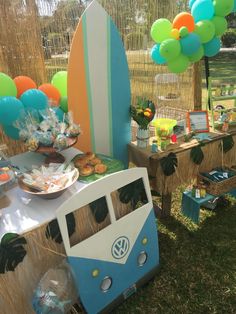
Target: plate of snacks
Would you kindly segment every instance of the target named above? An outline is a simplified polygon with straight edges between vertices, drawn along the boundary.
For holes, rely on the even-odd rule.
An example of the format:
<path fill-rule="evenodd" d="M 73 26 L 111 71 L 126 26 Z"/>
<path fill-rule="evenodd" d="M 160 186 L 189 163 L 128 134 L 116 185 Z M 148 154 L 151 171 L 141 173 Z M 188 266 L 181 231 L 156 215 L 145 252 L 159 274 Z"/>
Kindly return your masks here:
<path fill-rule="evenodd" d="M 1 167 L 0 170 L 0 188 L 8 183 L 13 179 L 14 179 L 14 172 L 8 167 Z"/>
<path fill-rule="evenodd" d="M 41 198 L 50 199 L 56 198 L 66 191 L 66 189 L 73 185 L 77 180 L 79 176 L 79 170 L 72 165 L 71 165 L 66 164 L 50 164 L 47 166 L 41 166 L 40 168 L 32 169 L 32 171 L 25 173 L 20 177 L 18 178 L 18 182 L 19 186 L 24 192 L 41 197 Z"/>
<path fill-rule="evenodd" d="M 124 166 L 122 162 L 118 160 L 112 158 L 101 154 L 96 154 L 92 152 L 88 152 L 84 154 L 79 154 L 74 157 L 72 161 L 73 161 L 74 165 L 79 171 L 80 174 L 79 181 L 86 183 L 89 183 L 97 180 L 104 176 L 124 169 Z"/>

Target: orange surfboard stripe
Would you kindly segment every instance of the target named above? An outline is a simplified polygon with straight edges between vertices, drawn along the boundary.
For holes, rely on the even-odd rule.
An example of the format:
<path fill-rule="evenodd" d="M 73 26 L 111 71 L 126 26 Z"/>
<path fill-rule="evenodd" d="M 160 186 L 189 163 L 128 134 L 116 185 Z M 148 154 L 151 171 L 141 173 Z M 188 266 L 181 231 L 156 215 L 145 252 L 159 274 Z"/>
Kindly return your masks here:
<path fill-rule="evenodd" d="M 68 69 L 68 106 L 69 110 L 73 112 L 74 119 L 76 123 L 80 124 L 82 130 L 82 134 L 78 137 L 78 141 L 76 145 L 77 148 L 84 152 L 92 151 L 92 146 L 90 124 L 89 103 L 87 91 L 86 76 L 86 68 L 84 54 L 83 27 L 81 19 L 73 38 L 70 55 Z"/>

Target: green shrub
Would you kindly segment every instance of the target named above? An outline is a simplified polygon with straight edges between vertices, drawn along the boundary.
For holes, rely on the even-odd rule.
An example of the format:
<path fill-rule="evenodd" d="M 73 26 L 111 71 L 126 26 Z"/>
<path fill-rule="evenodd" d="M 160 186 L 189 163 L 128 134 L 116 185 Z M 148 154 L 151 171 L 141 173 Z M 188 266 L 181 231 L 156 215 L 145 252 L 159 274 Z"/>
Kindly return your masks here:
<path fill-rule="evenodd" d="M 234 29 L 228 29 L 224 34 L 221 39 L 222 41 L 223 47 L 232 47 L 236 46 L 236 30 Z"/>

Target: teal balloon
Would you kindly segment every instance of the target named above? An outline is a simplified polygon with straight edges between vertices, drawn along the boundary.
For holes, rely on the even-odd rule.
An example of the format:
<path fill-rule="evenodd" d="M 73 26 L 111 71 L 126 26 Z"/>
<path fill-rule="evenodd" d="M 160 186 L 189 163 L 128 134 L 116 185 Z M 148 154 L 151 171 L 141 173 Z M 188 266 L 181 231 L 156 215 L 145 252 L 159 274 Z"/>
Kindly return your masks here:
<path fill-rule="evenodd" d="M 57 88 L 59 90 L 61 97 L 63 97 L 67 96 L 67 71 L 59 71 L 52 77 L 51 84 Z"/>
<path fill-rule="evenodd" d="M 195 22 L 196 23 L 202 20 L 209 20 L 213 17 L 214 13 L 214 8 L 212 0 L 198 0 L 196 1 L 195 1 L 191 9 L 191 13 L 194 18 Z"/>
<path fill-rule="evenodd" d="M 0 123 L 3 125 L 12 125 L 12 123 L 18 119 L 23 111 L 24 111 L 24 107 L 21 101 L 14 97 L 10 96 L 5 96 L 7 97 L 2 97 L 0 100 Z"/>
<path fill-rule="evenodd" d="M 184 55 L 189 56 L 197 52 L 201 45 L 201 43 L 200 39 L 198 35 L 193 33 L 190 33 L 189 35 L 185 37 L 180 40 L 181 50 L 181 51 Z"/>
<path fill-rule="evenodd" d="M 180 54 L 181 50 L 180 42 L 178 40 L 174 39 L 168 39 L 164 41 L 163 41 L 160 46 L 160 53 L 162 57 L 169 61 L 173 60 Z"/>
<path fill-rule="evenodd" d="M 160 44 L 158 44 L 154 46 L 153 47 L 151 51 L 151 57 L 154 62 L 158 64 L 164 64 L 166 63 L 166 59 L 161 56 L 160 53 Z"/>
<path fill-rule="evenodd" d="M 16 128 L 12 126 L 7 125 L 6 124 L 3 128 L 4 133 L 9 137 L 15 140 L 19 140 L 20 136 L 19 138 L 19 129 Z"/>
<path fill-rule="evenodd" d="M 63 121 L 64 113 L 64 111 L 58 107 L 57 107 L 53 108 L 53 109 L 57 116 L 60 121 Z"/>
<path fill-rule="evenodd" d="M 233 11 L 234 5 L 234 0 L 214 0 L 213 2 L 215 13 L 216 16 L 220 16 L 224 17 L 231 13 Z"/>
<path fill-rule="evenodd" d="M 190 62 L 192 62 L 192 63 L 200 61 L 204 55 L 204 50 L 203 45 L 201 45 L 197 52 L 196 52 L 190 56 L 189 57 Z"/>
<path fill-rule="evenodd" d="M 214 16 L 211 21 L 214 24 L 215 28 L 215 36 L 222 36 L 225 32 L 227 29 L 228 24 L 226 19 L 224 17 L 218 16 Z"/>
<path fill-rule="evenodd" d="M 189 58 L 188 57 L 183 55 L 184 54 L 180 54 L 177 58 L 169 62 L 168 63 L 167 65 L 170 72 L 175 73 L 181 73 L 187 70 L 187 69 L 190 64 Z"/>
<path fill-rule="evenodd" d="M 204 55 L 208 57 L 212 57 L 216 55 L 219 51 L 221 47 L 221 43 L 219 38 L 215 37 L 211 40 L 211 41 L 203 45 L 204 47 Z"/>
<path fill-rule="evenodd" d="M 65 95 L 65 97 L 61 97 L 59 105 L 60 109 L 64 111 L 63 112 L 67 113 L 68 111 L 68 99 Z"/>
<path fill-rule="evenodd" d="M 234 6 L 232 12 L 236 12 L 236 0 L 234 0 Z"/>
<path fill-rule="evenodd" d="M 13 80 L 7 75 L 1 72 L 0 73 L 0 97 L 9 96 L 17 97 L 17 89 L 14 80 Z"/>
<path fill-rule="evenodd" d="M 191 9 L 193 5 L 196 1 L 197 0 L 190 0 L 189 3 L 189 5 L 190 9 Z"/>
<path fill-rule="evenodd" d="M 172 24 L 168 19 L 160 18 L 154 22 L 151 28 L 150 34 L 152 38 L 156 43 L 160 43 L 165 40 L 171 37 Z"/>
<path fill-rule="evenodd" d="M 37 89 L 31 89 L 26 91 L 21 95 L 20 99 L 22 102 L 26 110 L 30 110 L 28 111 L 35 110 L 43 110 L 47 108 L 48 104 L 48 97 L 41 91 Z"/>
<path fill-rule="evenodd" d="M 215 26 L 213 22 L 209 20 L 205 20 L 203 21 L 199 21 L 199 22 L 195 24 L 195 28 L 194 33 L 195 33 L 199 36 L 201 43 L 206 43 L 213 39 L 213 38 L 215 35 Z"/>

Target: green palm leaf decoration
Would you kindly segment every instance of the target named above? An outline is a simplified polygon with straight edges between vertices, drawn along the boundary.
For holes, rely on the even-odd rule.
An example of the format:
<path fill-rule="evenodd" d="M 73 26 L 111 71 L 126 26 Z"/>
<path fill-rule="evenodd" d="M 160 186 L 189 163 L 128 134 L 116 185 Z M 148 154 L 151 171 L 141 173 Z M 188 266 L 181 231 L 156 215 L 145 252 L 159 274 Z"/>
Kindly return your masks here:
<path fill-rule="evenodd" d="M 163 157 L 160 161 L 161 167 L 165 176 L 169 176 L 175 173 L 175 171 L 178 165 L 178 161 L 175 153 L 171 153 L 167 155 L 169 156 Z"/>
<path fill-rule="evenodd" d="M 126 204 L 130 202 L 133 210 L 135 209 L 138 202 L 147 203 L 147 197 L 142 179 L 139 179 L 135 181 L 130 183 L 130 184 L 124 186 L 118 190 L 119 194 L 119 198 L 121 202 Z"/>
<path fill-rule="evenodd" d="M 105 197 L 103 197 L 94 201 L 89 204 L 91 210 L 97 223 L 99 223 L 103 222 L 106 218 L 108 213 L 108 209 L 107 202 Z"/>
<path fill-rule="evenodd" d="M 49 240 L 50 238 L 53 240 L 57 243 L 61 244 L 62 242 L 62 238 L 58 223 L 57 219 L 55 219 L 50 222 L 49 223 L 46 228 L 46 236 Z M 71 236 L 75 231 L 75 219 L 73 213 L 71 213 L 66 216 L 66 219 L 67 225 L 69 236 Z"/>
<path fill-rule="evenodd" d="M 220 149 L 222 149 L 222 144 L 223 146 L 223 152 L 226 153 L 232 149 L 234 145 L 234 140 L 232 136 L 233 135 L 229 135 L 223 138 L 221 143 L 220 145 Z"/>
<path fill-rule="evenodd" d="M 24 237 L 22 237 L 15 233 L 7 233 L 2 237 L 0 245 L 0 273 L 3 274 L 6 272 L 10 271 L 14 271 L 18 264 L 22 262 L 26 254 L 26 249 L 25 251 L 24 245 L 27 244 L 27 243 Z"/>
<path fill-rule="evenodd" d="M 190 158 L 196 165 L 200 165 L 202 162 L 204 158 L 204 154 L 201 148 L 202 145 L 200 145 L 193 147 L 191 150 L 190 154 Z"/>

